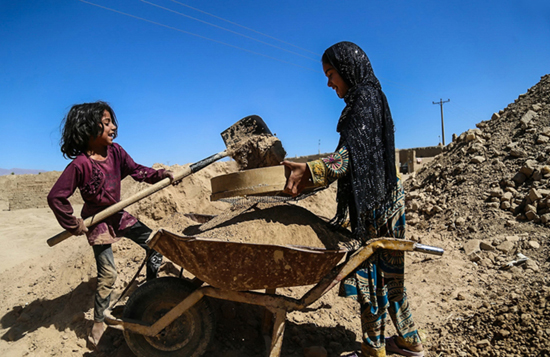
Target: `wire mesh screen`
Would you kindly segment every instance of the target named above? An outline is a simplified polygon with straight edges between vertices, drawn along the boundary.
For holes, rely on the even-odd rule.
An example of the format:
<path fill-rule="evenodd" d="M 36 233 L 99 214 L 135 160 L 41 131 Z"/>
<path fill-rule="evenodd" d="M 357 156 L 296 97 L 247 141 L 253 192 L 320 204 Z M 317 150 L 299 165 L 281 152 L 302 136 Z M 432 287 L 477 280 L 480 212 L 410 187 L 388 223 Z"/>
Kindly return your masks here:
<path fill-rule="evenodd" d="M 326 187 L 322 187 L 309 192 L 294 197 L 284 194 L 280 193 L 275 195 L 265 196 L 257 195 L 259 196 L 238 196 L 218 199 L 220 201 L 232 204 L 234 206 L 247 206 L 253 203 L 281 203 L 293 201 L 299 201 L 311 196 L 327 188 Z"/>

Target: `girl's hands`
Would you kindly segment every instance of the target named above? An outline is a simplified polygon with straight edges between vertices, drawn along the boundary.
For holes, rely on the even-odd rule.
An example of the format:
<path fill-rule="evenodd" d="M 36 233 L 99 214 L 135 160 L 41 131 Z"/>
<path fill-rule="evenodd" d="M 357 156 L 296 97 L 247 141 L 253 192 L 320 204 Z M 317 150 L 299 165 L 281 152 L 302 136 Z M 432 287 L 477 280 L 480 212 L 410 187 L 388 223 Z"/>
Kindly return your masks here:
<path fill-rule="evenodd" d="M 169 178 L 172 185 L 174 186 L 178 185 L 181 181 L 182 180 L 174 181 L 174 174 L 173 172 L 169 170 L 165 170 L 163 174 L 163 179 L 168 177 Z"/>
<path fill-rule="evenodd" d="M 67 229 L 70 233 L 76 236 L 79 236 L 85 234 L 87 231 L 88 233 L 88 228 L 85 226 L 84 221 L 82 218 L 77 218 L 76 222 L 77 226 L 74 228 Z"/>
<path fill-rule="evenodd" d="M 298 163 L 287 161 L 283 161 L 282 163 L 285 167 L 285 174 L 287 177 L 287 181 L 285 186 L 284 193 L 290 194 L 295 198 L 304 188 L 308 183 L 311 177 L 311 173 L 306 163 Z"/>

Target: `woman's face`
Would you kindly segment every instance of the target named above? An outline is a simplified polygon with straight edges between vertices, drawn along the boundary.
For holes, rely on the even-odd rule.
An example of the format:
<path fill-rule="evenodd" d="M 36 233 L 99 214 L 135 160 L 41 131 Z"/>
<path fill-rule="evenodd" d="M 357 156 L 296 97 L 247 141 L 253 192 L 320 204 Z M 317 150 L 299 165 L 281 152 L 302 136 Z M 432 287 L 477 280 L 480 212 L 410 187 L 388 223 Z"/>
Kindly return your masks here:
<path fill-rule="evenodd" d="M 346 94 L 349 88 L 347 84 L 333 66 L 327 63 L 323 63 L 323 68 L 324 72 L 328 79 L 327 85 L 336 91 L 339 98 L 343 98 Z"/>

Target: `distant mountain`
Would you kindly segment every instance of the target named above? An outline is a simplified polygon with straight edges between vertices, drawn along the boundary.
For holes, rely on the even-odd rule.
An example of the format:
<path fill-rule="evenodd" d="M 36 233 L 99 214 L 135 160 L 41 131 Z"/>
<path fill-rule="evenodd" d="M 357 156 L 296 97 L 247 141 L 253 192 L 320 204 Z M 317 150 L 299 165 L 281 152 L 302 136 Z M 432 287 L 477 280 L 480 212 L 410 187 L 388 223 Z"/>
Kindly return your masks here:
<path fill-rule="evenodd" d="M 40 172 L 46 172 L 46 170 L 30 169 L 24 169 L 16 168 L 8 169 L 0 168 L 0 176 L 7 175 L 11 175 L 13 172 L 15 175 L 30 174 L 37 174 Z"/>

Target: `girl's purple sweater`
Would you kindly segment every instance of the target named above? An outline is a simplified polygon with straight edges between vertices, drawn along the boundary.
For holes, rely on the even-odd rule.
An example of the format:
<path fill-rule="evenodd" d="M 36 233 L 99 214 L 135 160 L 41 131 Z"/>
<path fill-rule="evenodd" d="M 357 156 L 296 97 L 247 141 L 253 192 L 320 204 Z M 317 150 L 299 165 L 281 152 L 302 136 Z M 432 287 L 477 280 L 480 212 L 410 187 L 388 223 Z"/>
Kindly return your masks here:
<path fill-rule="evenodd" d="M 115 143 L 108 147 L 108 152 L 106 160 L 102 161 L 93 160 L 84 153 L 80 154 L 68 165 L 52 188 L 47 198 L 49 205 L 61 226 L 66 229 L 71 229 L 77 227 L 77 219 L 73 214 L 73 209 L 68 199 L 78 187 L 85 203 L 81 212 L 81 218 L 87 218 L 120 201 L 121 191 L 121 180 L 129 175 L 136 181 L 151 183 L 156 183 L 164 178 L 164 169 L 157 170 L 137 164 L 133 160 L 121 146 Z M 86 234 L 90 245 L 110 244 L 116 242 L 123 236 L 122 231 L 136 223 L 137 219 L 125 211 L 121 211 L 90 227 Z"/>

